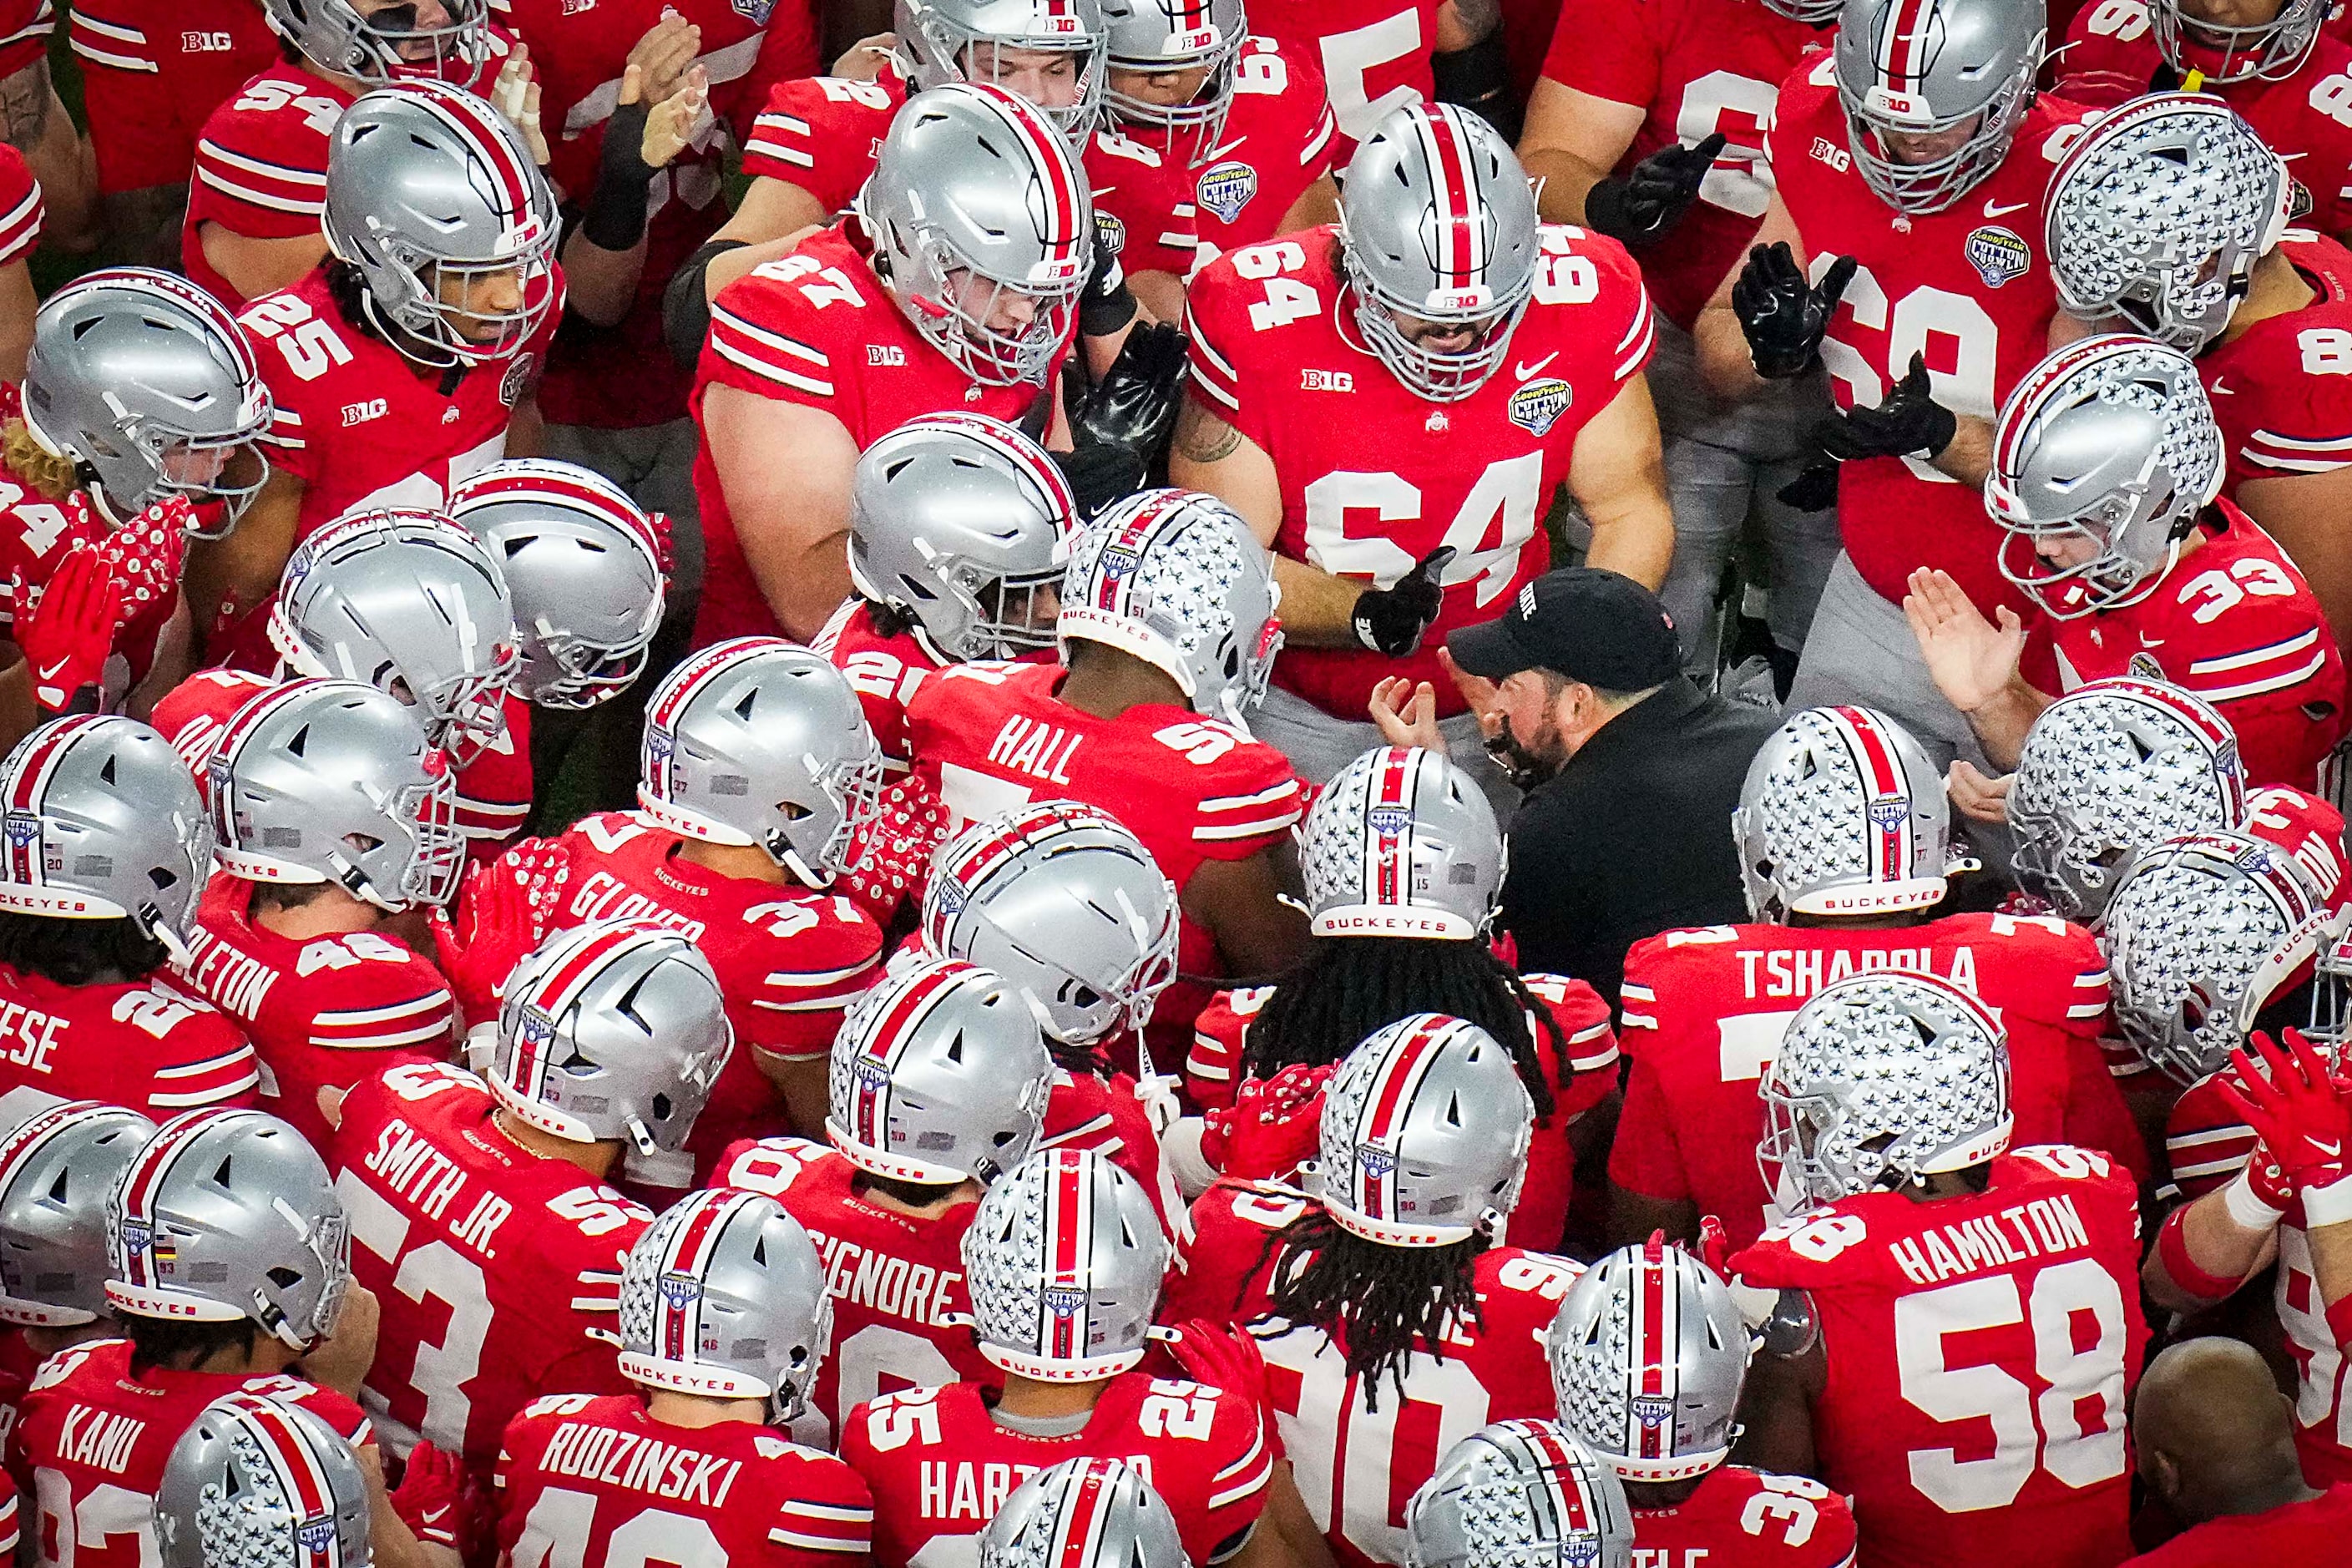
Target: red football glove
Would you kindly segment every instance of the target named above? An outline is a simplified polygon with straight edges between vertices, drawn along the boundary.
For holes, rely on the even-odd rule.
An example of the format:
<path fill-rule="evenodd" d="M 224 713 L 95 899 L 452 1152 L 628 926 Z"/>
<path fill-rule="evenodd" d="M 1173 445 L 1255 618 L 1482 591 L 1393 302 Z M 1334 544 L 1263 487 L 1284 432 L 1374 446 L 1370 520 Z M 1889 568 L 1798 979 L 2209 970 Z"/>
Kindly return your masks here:
<path fill-rule="evenodd" d="M 411 1450 L 400 1485 L 388 1495 L 394 1510 L 421 1542 L 461 1552 L 468 1512 L 465 1496 L 466 1474 L 456 1458 L 422 1440 Z"/>
<path fill-rule="evenodd" d="M 31 671 L 36 700 L 46 711 L 94 710 L 99 704 L 81 694 L 102 688 L 106 664 L 114 647 L 123 601 L 122 589 L 99 550 L 79 542 L 68 549 L 36 603 L 27 611 L 20 584 L 14 635 Z"/>
<path fill-rule="evenodd" d="M 537 838 L 520 841 L 494 862 L 476 868 L 468 876 L 456 903 L 457 916 L 436 909 L 432 915 L 432 929 L 437 961 L 470 1026 L 497 1018 L 503 984 L 518 963 L 536 948 L 551 928 L 568 878 L 568 859 L 555 840 Z"/>
<path fill-rule="evenodd" d="M 1317 1154 L 1324 1089 L 1336 1067 L 1293 1064 L 1269 1079 L 1244 1079 L 1235 1095 L 1233 1106 L 1207 1112 L 1202 1142 L 1202 1157 L 1224 1174 L 1245 1181 L 1286 1177 Z"/>
<path fill-rule="evenodd" d="M 1718 1216 L 1707 1214 L 1700 1219 L 1698 1243 L 1695 1255 L 1718 1278 L 1727 1280 L 1730 1277 L 1728 1260 L 1732 1250 L 1726 1227 Z"/>
<path fill-rule="evenodd" d="M 1192 1380 L 1249 1399 L 1259 1411 L 1265 1442 L 1275 1459 L 1285 1457 L 1269 1395 L 1265 1365 L 1256 1341 L 1246 1332 L 1228 1325 L 1195 1318 L 1180 1324 L 1177 1335 L 1166 1343 L 1170 1352 Z"/>
<path fill-rule="evenodd" d="M 2243 1048 L 2232 1052 L 2234 1072 L 2219 1076 L 2214 1089 L 2260 1136 L 2264 1149 L 2256 1151 L 2256 1163 L 2265 1151 L 2294 1191 L 2334 1185 L 2352 1172 L 2346 1152 L 2352 1147 L 2352 1108 L 2332 1079 L 2327 1063 L 2297 1030 L 2285 1030 L 2286 1050 L 2259 1031 L 2250 1037 L 2256 1055 L 2250 1057 Z"/>

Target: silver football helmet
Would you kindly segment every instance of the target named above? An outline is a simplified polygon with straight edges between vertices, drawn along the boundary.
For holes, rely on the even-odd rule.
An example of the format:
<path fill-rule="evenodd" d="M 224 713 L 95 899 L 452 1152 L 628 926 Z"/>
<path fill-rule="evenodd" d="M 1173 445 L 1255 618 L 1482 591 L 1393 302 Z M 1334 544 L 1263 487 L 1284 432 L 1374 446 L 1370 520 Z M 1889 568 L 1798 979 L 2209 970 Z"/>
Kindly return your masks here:
<path fill-rule="evenodd" d="M 180 754 L 148 725 L 124 717 L 85 715 L 61 718 L 34 730 L 0 762 L 0 799 L 5 800 L 5 843 L 0 845 L 0 910 L 76 920 L 129 919 L 174 957 L 184 956 L 186 933 L 211 867 L 214 834 L 203 796 Z"/>
<path fill-rule="evenodd" d="M 1538 221 L 1533 191 L 1508 142 L 1473 111 L 1447 104 L 1415 102 L 1391 112 L 1359 144 L 1348 165 L 1339 227 L 1342 264 L 1355 299 L 1352 318 L 1364 342 L 1408 389 L 1431 402 L 1456 403 L 1475 394 L 1501 367 L 1516 326 L 1534 295 L 1540 263 Z M 1428 348 L 1410 335 L 1407 323 L 1440 323 L 1450 329 L 1475 328 L 1473 345 L 1456 352 Z"/>
<path fill-rule="evenodd" d="M 1701 1476 L 1724 1462 L 1740 1430 L 1735 1416 L 1753 1345 L 1738 1304 L 1725 1280 L 1680 1247 L 1656 1241 L 1622 1247 L 1595 1263 L 1570 1286 L 1547 1334 L 1546 1346 L 1561 1424 L 1624 1480 L 1669 1483 Z"/>
<path fill-rule="evenodd" d="M 923 900 L 920 931 L 932 952 L 973 963 L 1002 976 L 1024 996 L 1045 1032 L 1057 1041 L 1086 1046 L 1124 1030 L 1140 1037 L 1160 994 L 1174 978 L 1181 919 L 1177 892 L 1139 839 L 1106 812 L 1075 802 L 1047 802 L 969 826 L 939 850 Z"/>
<path fill-rule="evenodd" d="M 2120 1031 L 2148 1061 L 2185 1085 L 2223 1068 L 2273 996 L 2310 970 L 2320 952 L 2334 948 L 2347 923 L 2295 858 L 2274 845 L 2244 833 L 2211 831 L 2175 838 L 2142 850 L 2108 904 L 2103 936 L 2108 957 L 2114 1015 Z"/>
<path fill-rule="evenodd" d="M 1105 16 L 1098 0 L 895 0 L 894 27 L 903 50 L 911 57 L 911 79 L 916 89 L 929 89 L 950 83 L 979 82 L 1011 89 L 1001 56 L 1006 51 L 1067 56 L 1072 59 L 1071 102 L 1034 105 L 1074 148 L 1083 148 L 1097 119 L 1105 89 Z"/>
<path fill-rule="evenodd" d="M 1792 914 L 1851 916 L 1927 908 L 1946 897 L 1948 877 L 1977 866 L 1954 841 L 1945 784 L 1930 758 L 1903 726 L 1874 710 L 1834 706 L 1796 711 L 1761 746 L 1748 770 L 1731 825 L 1748 909 L 1757 921 L 1784 924 Z"/>
<path fill-rule="evenodd" d="M 2158 93 L 2133 100 L 2087 122 L 2056 167 L 2046 196 L 2045 248 L 2059 300 L 2068 311 L 2087 321 L 2109 316 L 2187 354 L 2199 354 L 2222 333 L 2247 292 L 2255 266 L 2277 243 L 2287 224 L 2292 184 L 2285 164 L 2229 105 L 2207 93 Z"/>
<path fill-rule="evenodd" d="M 706 1190 L 692 1193 L 659 1215 L 636 1241 L 624 1266 L 619 1296 L 620 1373 L 637 1384 L 710 1398 L 765 1400 L 771 1423 L 785 1425 L 802 1414 L 830 1346 L 833 1313 L 825 1274 L 814 1243 L 799 1223 L 772 1197 L 743 1191 Z"/>
<path fill-rule="evenodd" d="M 808 887 L 823 887 L 854 865 L 865 826 L 877 808 L 884 759 L 855 692 L 825 658 L 779 637 L 734 638 L 699 650 L 667 675 L 647 703 L 638 800 L 646 814 L 671 832 L 719 844 L 759 847 Z"/>
<path fill-rule="evenodd" d="M 1025 650 L 1053 647 L 1057 599 L 1076 524 L 1076 504 L 1060 469 L 1020 431 L 981 415 L 950 413 L 917 416 L 881 437 L 861 455 L 854 474 L 850 504 L 848 570 L 857 594 L 910 617 L 916 639 L 942 662 L 1012 658 Z"/>
<path fill-rule="evenodd" d="M 152 1500 L 152 1518 L 161 1568 L 366 1568 L 371 1564 L 369 1487 L 350 1444 L 321 1417 L 300 1406 L 238 1390 L 207 1405 L 173 1447 Z"/>
<path fill-rule="evenodd" d="M 109 1195 L 105 1230 L 110 1273 L 103 1289 L 107 1301 L 119 1312 L 173 1321 L 252 1321 L 298 1352 L 332 1331 L 350 1276 L 346 1213 L 322 1160 L 292 1127 L 262 1110 L 216 1109 L 190 1111 L 167 1122 L 139 1150 Z"/>
<path fill-rule="evenodd" d="M 1174 133 L 1194 132 L 1202 149 L 1217 143 L 1234 97 L 1235 59 L 1249 30 L 1243 0 L 1102 0 L 1108 67 L 1120 72 L 1156 73 L 1197 69 L 1205 73 L 1200 89 L 1183 103 L 1167 106 L 1121 90 L 1115 79 L 1107 85 L 1106 100 L 1125 129 L 1158 128 L 1164 145 L 1172 145 Z"/>
<path fill-rule="evenodd" d="M 2284 80 L 2301 70 L 2333 8 L 2327 0 L 2283 0 L 2270 20 L 2242 26 L 2228 26 L 2188 15 L 2176 0 L 2147 0 L 2147 8 L 2161 58 L 2179 73 L 2199 72 L 2205 82 L 2219 86 L 2253 79 Z"/>
<path fill-rule="evenodd" d="M 1415 748 L 1374 748 L 1351 762 L 1325 785 L 1297 833 L 1313 933 L 1319 936 L 1383 936 L 1469 941 L 1485 939 L 1496 911 L 1507 858 L 1506 844 L 1485 791 L 1444 754 Z"/>
<path fill-rule="evenodd" d="M 0 1324 L 62 1327 L 92 1322 L 109 1310 L 104 1287 L 111 1270 L 105 1233 L 106 1205 L 117 1181 L 156 1129 L 146 1117 L 122 1107 L 88 1100 L 55 1104 L 35 1114 L 0 1143 Z"/>
<path fill-rule="evenodd" d="M 1928 973 L 1885 970 L 1856 973 L 1823 987 L 1798 1011 L 1759 1088 L 1768 1118 L 1758 1157 L 1768 1188 L 1812 1206 L 1941 1173 L 1964 1171 L 1990 1161 L 2009 1147 L 2012 1131 L 2009 1051 L 2005 1029 L 1983 1004 L 1948 981 Z"/>
<path fill-rule="evenodd" d="M 1343 1229 L 1377 1244 L 1417 1247 L 1445 1246 L 1496 1231 L 1517 1202 L 1536 1114 L 1509 1050 L 1476 1025 L 1456 1018 L 1424 1012 L 1386 1025 L 1350 1052 L 1329 1081 L 1320 1119 L 1318 1171 L 1325 1210 Z"/>
<path fill-rule="evenodd" d="M 989 1184 L 1027 1157 L 1036 1143 L 1050 1090 L 1053 1063 L 1026 999 L 999 974 L 958 959 L 917 956 L 894 962 L 887 976 L 855 1002 L 836 1036 L 830 1058 L 828 1140 L 852 1164 L 875 1174 L 902 1182 L 947 1186 L 973 1179 Z"/>
<path fill-rule="evenodd" d="M 1063 587 L 1057 632 L 1064 644 L 1074 638 L 1101 642 L 1156 667 L 1176 682 L 1194 711 L 1246 731 L 1248 715 L 1263 701 L 1280 642 L 1279 596 L 1267 553 L 1242 518 L 1216 498 L 1192 491 L 1156 489 L 1121 498 L 1087 523 L 1077 537 Z"/>
<path fill-rule="evenodd" d="M 499 567 L 483 542 L 444 514 L 418 509 L 348 513 L 306 539 L 289 555 L 267 623 L 269 637 L 294 674 L 352 680 L 377 687 L 415 706 L 429 740 L 460 766 L 468 765 L 506 732 L 505 699 L 520 660 L 513 605 Z"/>
<path fill-rule="evenodd" d="M 561 227 L 552 192 L 515 128 L 482 99 L 438 82 L 414 81 L 372 90 L 346 108 L 332 132 L 321 222 L 332 256 L 356 268 L 364 285 L 362 309 L 402 354 L 425 365 L 483 364 L 508 359 L 530 340 L 555 302 L 554 258 Z"/>
<path fill-rule="evenodd" d="M 2024 741 L 2005 809 L 2016 843 L 2014 870 L 2024 890 L 2046 900 L 2063 919 L 2095 923 L 2137 851 L 2181 835 L 2237 827 L 2246 809 L 2246 784 L 2234 735 L 2226 721 L 2200 698 L 2173 686 L 2128 678 L 2114 678 L 2087 684 L 2058 699 L 2038 717 Z"/>
<path fill-rule="evenodd" d="M 36 315 L 22 390 L 22 417 L 37 444 L 91 470 L 109 521 L 122 525 L 149 505 L 177 495 L 200 507 L 223 502 L 218 522 L 200 523 L 193 531 L 210 538 L 227 531 L 268 479 L 269 465 L 259 444 L 274 421 L 273 404 L 244 332 L 223 305 L 184 278 L 148 268 L 119 268 L 86 274 L 51 295 Z"/>
<path fill-rule="evenodd" d="M 1834 46 L 1836 78 L 1854 166 L 1874 192 L 1900 213 L 1916 216 L 1943 211 L 2000 167 L 2033 99 L 2047 37 L 2042 0 L 1844 0 Z M 1946 149 L 1913 161 L 1900 152 L 1906 142 Z"/>
<path fill-rule="evenodd" d="M 1035 1153 L 988 1189 L 961 1244 L 980 1353 L 999 1369 L 1042 1382 L 1091 1382 L 1129 1371 L 1144 1354 L 1172 1252 L 1145 1189 L 1100 1151 L 1055 1148 Z"/>
<path fill-rule="evenodd" d="M 428 743 L 413 711 L 394 696 L 355 682 L 304 679 L 280 685 L 247 702 L 221 732 L 206 764 L 215 858 L 222 869 L 249 880 L 296 883 L 332 882 L 387 912 L 448 901 L 465 868 L 465 841 L 455 817 L 453 770 L 444 753 Z"/>
<path fill-rule="evenodd" d="M 1097 1457 L 1069 1459 L 1030 1476 L 1005 1500 L 979 1537 L 979 1568 L 1190 1568 L 1174 1515 L 1139 1468 L 1119 1458 Z"/>
<path fill-rule="evenodd" d="M 1068 144 L 1042 110 L 995 87 L 950 84 L 913 96 L 892 121 L 871 174 L 852 205 L 874 242 L 877 265 L 898 307 L 922 335 L 974 382 L 996 386 L 1041 382 L 1075 331 L 1077 302 L 1092 270 L 1095 224 L 1088 184 Z M 1035 0 L 1038 6 L 1074 5 L 1071 0 Z M 993 324 L 1009 311 L 1015 325 Z"/>
<path fill-rule="evenodd" d="M 649 921 L 622 921 L 580 926 L 554 934 L 518 964 L 504 984 L 488 1084 L 499 1101 L 529 1125 L 574 1142 L 627 1140 L 642 1156 L 680 1151 L 735 1046 L 720 986 L 709 960 L 687 935 Z"/>
<path fill-rule="evenodd" d="M 2221 432 L 2194 364 L 2179 352 L 2136 336 L 2109 335 L 2079 340 L 2056 351 L 2021 381 L 2002 408 L 1993 437 L 1993 461 L 1983 489 L 1986 510 L 2005 531 L 1998 561 L 2001 574 L 2054 619 L 2070 619 L 2137 603 L 2164 580 L 2201 513 L 2219 493 L 2226 473 Z M 2053 562 L 2041 553 L 2045 547 L 2069 552 L 2081 559 Z"/>
<path fill-rule="evenodd" d="M 1535 1568 L 1538 1564 L 1580 1568 L 1631 1568 L 1634 1527 L 1625 1494 L 1617 1475 L 1556 1421 L 1514 1420 L 1491 1425 L 1454 1444 L 1406 1507 L 1408 1568 Z"/>
<path fill-rule="evenodd" d="M 521 647 L 510 689 L 535 705 L 555 709 L 587 710 L 628 689 L 639 677 L 666 608 L 667 584 L 666 521 L 647 516 L 616 484 L 585 467 L 551 459 L 525 458 L 500 461 L 457 482 L 450 492 L 449 515 L 484 544 L 506 584 Z"/>
<path fill-rule="evenodd" d="M 264 0 L 263 9 L 272 30 L 288 41 L 313 66 L 325 72 L 354 78 L 372 87 L 402 80 L 432 79 L 467 89 L 477 84 L 490 56 L 491 37 L 485 0 L 440 0 L 450 20 L 441 27 L 418 26 L 415 5 L 386 7 L 364 16 L 347 0 Z"/>

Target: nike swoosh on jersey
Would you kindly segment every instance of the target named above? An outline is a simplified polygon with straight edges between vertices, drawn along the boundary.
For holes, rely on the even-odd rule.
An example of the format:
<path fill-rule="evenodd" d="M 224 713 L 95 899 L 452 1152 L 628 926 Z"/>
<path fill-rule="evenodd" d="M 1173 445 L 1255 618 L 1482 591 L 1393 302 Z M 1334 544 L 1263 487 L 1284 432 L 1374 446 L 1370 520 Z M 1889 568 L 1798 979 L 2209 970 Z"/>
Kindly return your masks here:
<path fill-rule="evenodd" d="M 1247 138 L 1244 136 L 1213 148 L 1197 161 L 1202 164 L 1210 163 L 1240 147 L 1245 142 Z"/>
<path fill-rule="evenodd" d="M 2210 395 L 2234 395 L 2234 389 L 2227 387 L 2225 378 L 2218 377 L 2209 390 Z"/>
<path fill-rule="evenodd" d="M 1530 365 L 1521 363 L 1514 365 L 1515 376 L 1517 381 L 1524 383 L 1541 371 L 1558 357 L 1559 351 L 1555 351 Z"/>
<path fill-rule="evenodd" d="M 2023 210 L 2030 205 L 2031 202 L 2020 202 L 2010 204 L 1999 204 L 1988 198 L 1983 209 L 1984 215 L 1989 220 Z"/>

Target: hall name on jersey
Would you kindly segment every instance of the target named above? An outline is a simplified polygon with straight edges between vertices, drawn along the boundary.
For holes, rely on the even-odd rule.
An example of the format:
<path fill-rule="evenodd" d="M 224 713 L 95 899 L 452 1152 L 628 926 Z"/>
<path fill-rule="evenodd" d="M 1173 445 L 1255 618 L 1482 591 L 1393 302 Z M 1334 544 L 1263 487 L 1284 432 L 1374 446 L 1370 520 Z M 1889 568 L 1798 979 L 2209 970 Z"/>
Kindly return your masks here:
<path fill-rule="evenodd" d="M 1043 721 L 1014 714 L 1008 718 L 988 749 L 987 762 L 1024 773 L 1046 782 L 1066 785 L 1071 783 L 1066 768 L 1085 736 Z"/>
<path fill-rule="evenodd" d="M 118 1474 L 124 1474 L 147 1425 L 142 1418 L 78 1404 L 71 1405 L 62 1424 L 58 1448 L 58 1456 L 66 1460 Z"/>
<path fill-rule="evenodd" d="M 1999 1215 L 1980 1215 L 1958 1223 L 1927 1227 L 1916 1235 L 1889 1240 L 1887 1252 L 1906 1278 L 1918 1286 L 1934 1286 L 1955 1277 L 2021 1263 L 2058 1253 L 2087 1250 L 2092 1243 L 2070 1194 L 2037 1198 L 2000 1211 Z"/>
<path fill-rule="evenodd" d="M 950 1303 L 951 1288 L 965 1279 L 961 1271 L 944 1271 L 812 1230 L 808 1234 L 818 1247 L 831 1296 L 887 1316 L 939 1328 L 956 1328 L 963 1321 Z"/>
<path fill-rule="evenodd" d="M 919 1462 L 919 1514 L 925 1520 L 948 1521 L 965 1521 L 979 1526 L 994 1518 L 1010 1494 L 1042 1467 L 1007 1462 L 924 1460 Z M 1119 1457 L 1149 1483 L 1152 1480 L 1150 1456 L 1129 1455 Z"/>
<path fill-rule="evenodd" d="M 390 1190 L 410 1202 L 428 1219 L 439 1224 L 468 1186 L 468 1176 L 457 1164 L 404 1121 L 395 1117 L 384 1124 L 362 1163 L 367 1170 L 382 1178 Z M 482 1193 L 450 1237 L 475 1251 L 485 1260 L 495 1259 L 495 1236 L 513 1212 L 513 1205 L 495 1193 Z"/>
<path fill-rule="evenodd" d="M 1805 999 L 1829 984 L 1858 973 L 1890 969 L 1940 975 L 1972 995 L 1976 994 L 1977 965 L 1972 948 L 1964 944 L 1952 948 L 1948 971 L 1938 971 L 1935 965 L 1936 949 L 1925 947 L 1853 952 L 1842 949 L 1743 951 L 1739 952 L 1745 994 L 1748 998 Z"/>
<path fill-rule="evenodd" d="M 535 1466 L 541 1474 L 571 1477 L 642 1492 L 658 1499 L 695 1503 L 715 1513 L 722 1509 L 743 1468 L 743 1461 L 706 1453 L 606 1426 L 567 1421 L 560 1426 Z"/>

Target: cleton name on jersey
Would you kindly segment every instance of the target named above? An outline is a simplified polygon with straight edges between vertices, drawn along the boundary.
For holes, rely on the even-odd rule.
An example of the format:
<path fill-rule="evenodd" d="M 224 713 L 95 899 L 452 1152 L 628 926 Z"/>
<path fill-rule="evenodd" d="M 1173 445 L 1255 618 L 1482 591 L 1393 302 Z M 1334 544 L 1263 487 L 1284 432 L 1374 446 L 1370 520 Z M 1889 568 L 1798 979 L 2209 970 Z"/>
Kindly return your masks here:
<path fill-rule="evenodd" d="M 955 1289 L 966 1278 L 961 1271 L 940 1270 L 812 1230 L 807 1233 L 819 1250 L 831 1296 L 886 1316 L 940 1328 L 958 1328 L 963 1320 L 950 1304 Z"/>
<path fill-rule="evenodd" d="M 248 956 L 200 926 L 192 929 L 188 938 L 190 956 L 181 969 L 182 975 L 222 1009 L 242 1018 L 260 1018 L 267 999 L 280 977 L 280 971 Z"/>
<path fill-rule="evenodd" d="M 1937 974 L 1972 994 L 1977 991 L 1977 966 L 1973 949 L 1963 943 L 1953 948 L 1948 969 L 1937 970 L 1933 949 L 1926 947 L 1856 952 L 1840 950 L 1742 952 L 1740 955 L 1744 993 L 1749 998 L 1806 1000 L 1823 987 L 1861 971 L 1898 970 Z"/>
<path fill-rule="evenodd" d="M 59 1458 L 122 1475 L 136 1453 L 147 1423 L 142 1419 L 77 1404 L 70 1406 L 62 1425 L 58 1442 Z"/>
<path fill-rule="evenodd" d="M 659 1499 L 688 1501 L 714 1512 L 722 1510 L 743 1468 L 742 1460 L 710 1455 L 605 1426 L 566 1421 L 559 1426 L 536 1464 L 540 1473 L 578 1478 L 642 1492 Z"/>

